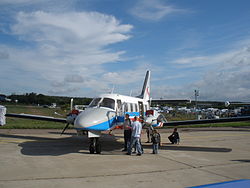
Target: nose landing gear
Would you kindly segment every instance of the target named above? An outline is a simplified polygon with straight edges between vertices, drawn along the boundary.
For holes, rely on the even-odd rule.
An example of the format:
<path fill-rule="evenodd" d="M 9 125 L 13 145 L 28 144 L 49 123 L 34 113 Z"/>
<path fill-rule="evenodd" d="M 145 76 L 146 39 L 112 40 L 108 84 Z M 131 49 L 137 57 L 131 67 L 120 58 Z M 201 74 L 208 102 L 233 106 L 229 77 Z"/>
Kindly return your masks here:
<path fill-rule="evenodd" d="M 92 154 L 96 153 L 97 154 L 101 154 L 101 145 L 99 139 L 99 137 L 94 137 L 90 138 L 90 143 L 89 148 L 90 154 Z"/>
<path fill-rule="evenodd" d="M 93 153 L 100 154 L 101 154 L 101 145 L 100 140 L 101 132 L 99 131 L 88 131 L 88 137 L 90 141 L 89 144 L 89 148 L 90 154 L 95 154 Z"/>

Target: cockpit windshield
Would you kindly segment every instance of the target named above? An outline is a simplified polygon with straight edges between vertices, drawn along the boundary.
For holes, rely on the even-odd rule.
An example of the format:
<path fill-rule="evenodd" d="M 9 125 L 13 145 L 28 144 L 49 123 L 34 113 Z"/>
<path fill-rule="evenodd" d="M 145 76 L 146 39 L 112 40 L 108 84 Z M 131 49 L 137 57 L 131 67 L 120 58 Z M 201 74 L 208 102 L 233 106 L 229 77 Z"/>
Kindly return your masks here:
<path fill-rule="evenodd" d="M 105 107 L 113 109 L 115 109 L 115 100 L 110 98 L 103 98 L 103 99 L 100 104 L 100 107 Z"/>
<path fill-rule="evenodd" d="M 94 98 L 90 104 L 89 107 L 97 107 L 99 102 L 100 102 L 101 98 Z"/>
<path fill-rule="evenodd" d="M 89 107 L 104 107 L 108 108 L 115 109 L 115 100 L 110 98 L 102 98 L 104 99 L 100 98 L 94 98 L 90 104 Z"/>

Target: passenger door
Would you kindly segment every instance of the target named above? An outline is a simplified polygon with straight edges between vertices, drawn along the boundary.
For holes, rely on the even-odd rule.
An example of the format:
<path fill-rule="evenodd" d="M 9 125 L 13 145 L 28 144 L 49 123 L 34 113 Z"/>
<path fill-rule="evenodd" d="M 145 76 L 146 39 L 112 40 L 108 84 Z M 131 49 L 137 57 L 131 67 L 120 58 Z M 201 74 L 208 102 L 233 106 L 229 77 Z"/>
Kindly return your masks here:
<path fill-rule="evenodd" d="M 119 123 L 120 122 L 124 122 L 124 115 L 123 114 L 122 103 L 120 99 L 118 99 L 117 102 L 117 110 L 116 108 L 117 116 L 117 122 Z"/>
<path fill-rule="evenodd" d="M 118 116 L 122 116 L 123 115 L 122 108 L 122 104 L 120 99 L 118 99 L 117 102 L 117 114 Z"/>
<path fill-rule="evenodd" d="M 140 118 L 143 119 L 144 117 L 144 113 L 143 102 L 139 101 L 138 103 L 139 109 Z"/>

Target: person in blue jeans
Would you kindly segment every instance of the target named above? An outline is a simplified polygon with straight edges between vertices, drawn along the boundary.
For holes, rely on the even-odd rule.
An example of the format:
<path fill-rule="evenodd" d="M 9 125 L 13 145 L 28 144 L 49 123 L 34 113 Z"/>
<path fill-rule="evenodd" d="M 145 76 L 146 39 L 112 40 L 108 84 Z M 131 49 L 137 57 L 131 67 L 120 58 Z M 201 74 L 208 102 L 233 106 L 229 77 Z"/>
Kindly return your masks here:
<path fill-rule="evenodd" d="M 134 122 L 132 124 L 132 128 L 131 143 L 129 148 L 128 149 L 128 153 L 126 154 L 131 155 L 132 149 L 135 145 L 137 153 L 137 156 L 141 156 L 142 154 L 142 150 L 140 141 L 142 129 L 142 125 L 139 121 L 139 118 L 135 116 L 134 118 Z"/>
<path fill-rule="evenodd" d="M 151 138 L 153 150 L 153 154 L 158 154 L 158 150 L 160 144 L 161 146 L 161 137 L 157 130 L 155 129 L 154 128 Z"/>

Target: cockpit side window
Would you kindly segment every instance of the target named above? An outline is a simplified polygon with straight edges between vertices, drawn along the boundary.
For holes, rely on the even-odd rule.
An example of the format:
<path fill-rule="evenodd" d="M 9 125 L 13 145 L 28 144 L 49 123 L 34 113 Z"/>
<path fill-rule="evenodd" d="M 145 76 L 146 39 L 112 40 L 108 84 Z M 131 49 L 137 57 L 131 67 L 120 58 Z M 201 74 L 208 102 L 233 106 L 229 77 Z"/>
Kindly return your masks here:
<path fill-rule="evenodd" d="M 101 98 L 94 98 L 90 104 L 89 107 L 94 107 L 98 106 L 99 101 L 100 103 Z"/>
<path fill-rule="evenodd" d="M 100 107 L 105 107 L 113 109 L 115 109 L 115 100 L 110 98 L 103 98 L 102 102 L 100 103 Z"/>

